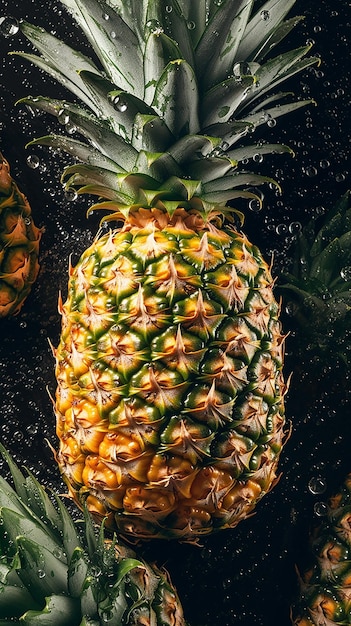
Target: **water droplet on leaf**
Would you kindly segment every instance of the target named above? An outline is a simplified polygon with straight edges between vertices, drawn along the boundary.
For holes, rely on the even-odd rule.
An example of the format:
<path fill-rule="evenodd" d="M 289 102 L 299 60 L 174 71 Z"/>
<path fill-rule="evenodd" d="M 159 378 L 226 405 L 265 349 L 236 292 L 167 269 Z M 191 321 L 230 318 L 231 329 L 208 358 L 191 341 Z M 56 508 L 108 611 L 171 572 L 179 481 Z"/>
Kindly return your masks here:
<path fill-rule="evenodd" d="M 0 17 L 0 34 L 4 37 L 8 38 L 14 36 L 18 33 L 19 29 L 19 23 L 17 19 L 13 17 L 9 16 L 2 16 L 4 17 Z"/>

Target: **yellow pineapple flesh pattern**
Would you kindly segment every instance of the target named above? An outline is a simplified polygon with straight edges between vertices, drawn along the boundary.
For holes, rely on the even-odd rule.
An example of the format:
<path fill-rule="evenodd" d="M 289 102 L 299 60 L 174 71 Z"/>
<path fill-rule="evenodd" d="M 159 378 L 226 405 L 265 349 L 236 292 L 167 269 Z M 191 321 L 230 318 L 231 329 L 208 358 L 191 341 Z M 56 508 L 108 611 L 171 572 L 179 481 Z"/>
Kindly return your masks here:
<path fill-rule="evenodd" d="M 147 539 L 154 537 L 192 539 L 223 528 L 232 528 L 252 511 L 258 501 L 275 484 L 278 458 L 285 439 L 284 398 L 286 387 L 282 377 L 284 339 L 278 319 L 280 306 L 274 299 L 270 269 L 257 248 L 240 232 L 217 223 L 217 217 L 210 216 L 206 221 L 195 211 L 186 212 L 179 207 L 172 217 L 156 208 L 133 210 L 122 228 L 99 236 L 70 272 L 66 303 L 59 302 L 62 319 L 61 341 L 55 352 L 57 382 L 56 402 L 57 432 L 61 444 L 56 457 L 70 493 L 81 507 L 84 502 L 97 520 L 107 516 L 107 525 L 126 535 Z"/>

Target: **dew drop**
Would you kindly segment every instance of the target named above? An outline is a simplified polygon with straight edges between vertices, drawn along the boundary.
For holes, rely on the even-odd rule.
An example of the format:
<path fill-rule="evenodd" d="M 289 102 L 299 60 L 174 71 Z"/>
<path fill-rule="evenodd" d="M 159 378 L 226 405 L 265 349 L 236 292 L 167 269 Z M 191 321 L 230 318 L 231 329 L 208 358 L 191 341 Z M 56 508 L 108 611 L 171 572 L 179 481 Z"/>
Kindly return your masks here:
<path fill-rule="evenodd" d="M 172 11 L 172 6 L 170 5 L 166 5 L 165 10 L 167 13 L 171 13 Z"/>
<path fill-rule="evenodd" d="M 268 21 L 270 18 L 270 12 L 267 10 L 262 10 L 260 14 L 261 19 L 264 21 Z"/>
<path fill-rule="evenodd" d="M 319 476 L 314 476 L 309 480 L 308 484 L 308 488 L 310 492 L 314 495 L 321 494 L 325 492 L 326 490 L 326 482 Z"/>
<path fill-rule="evenodd" d="M 233 73 L 234 77 L 238 80 L 241 80 L 243 76 L 250 76 L 251 72 L 249 64 L 244 62 L 236 62 L 233 68 Z"/>
<path fill-rule="evenodd" d="M 73 188 L 69 188 L 65 190 L 64 194 L 65 198 L 68 202 L 72 202 L 77 200 L 78 196 L 78 195 L 77 191 Z"/>
<path fill-rule="evenodd" d="M 195 22 L 193 21 L 188 21 L 187 24 L 188 29 L 190 30 L 194 30 L 196 26 Z"/>
<path fill-rule="evenodd" d="M 31 169 L 35 169 L 39 167 L 40 161 L 37 155 L 29 155 L 26 160 L 27 164 Z"/>
<path fill-rule="evenodd" d="M 345 181 L 345 177 L 346 178 L 344 173 L 339 173 L 335 175 L 335 178 L 336 182 L 341 182 Z"/>
<path fill-rule="evenodd" d="M 297 221 L 293 221 L 289 226 L 289 232 L 294 235 L 299 233 L 301 231 L 302 227 L 301 223 Z"/>
<path fill-rule="evenodd" d="M 275 230 L 278 235 L 285 235 L 287 232 L 288 228 L 286 224 L 281 223 L 276 226 Z"/>
<path fill-rule="evenodd" d="M 346 281 L 350 281 L 351 279 L 351 266 L 348 266 L 341 269 L 340 274 L 341 278 Z"/>
<path fill-rule="evenodd" d="M 326 169 L 330 166 L 330 162 L 326 159 L 324 159 L 320 161 L 320 166 L 322 169 Z"/>
<path fill-rule="evenodd" d="M 329 510 L 328 505 L 324 502 L 316 502 L 314 506 L 314 510 L 315 514 L 319 517 L 322 517 L 328 515 Z"/>
<path fill-rule="evenodd" d="M 258 163 L 262 163 L 263 161 L 263 155 L 259 153 L 256 153 L 253 157 L 253 161 Z"/>
<path fill-rule="evenodd" d="M 267 120 L 267 126 L 271 128 L 276 126 L 277 122 L 276 119 L 272 118 Z"/>
<path fill-rule="evenodd" d="M 16 35 L 19 31 L 19 23 L 17 19 L 13 17 L 9 16 L 2 16 L 4 17 L 0 17 L 0 33 L 3 37 L 8 38 Z"/>
<path fill-rule="evenodd" d="M 44 570 L 39 569 L 37 573 L 38 573 L 38 577 L 41 579 L 45 577 L 46 574 Z"/>
<path fill-rule="evenodd" d="M 146 26 L 149 32 L 150 33 L 155 34 L 155 35 L 163 33 L 164 31 L 161 24 L 160 23 L 157 19 L 151 19 L 146 22 Z"/>
<path fill-rule="evenodd" d="M 305 172 L 308 177 L 312 177 L 316 176 L 318 172 L 317 168 L 313 166 L 310 166 L 306 168 Z"/>

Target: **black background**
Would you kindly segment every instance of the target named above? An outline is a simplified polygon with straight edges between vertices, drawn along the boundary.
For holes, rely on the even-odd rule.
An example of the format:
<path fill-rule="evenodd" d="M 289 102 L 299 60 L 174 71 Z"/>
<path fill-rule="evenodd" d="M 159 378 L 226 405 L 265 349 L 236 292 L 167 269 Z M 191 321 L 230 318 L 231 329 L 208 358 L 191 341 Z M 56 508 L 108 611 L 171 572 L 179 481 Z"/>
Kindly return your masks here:
<path fill-rule="evenodd" d="M 321 373 L 314 362 L 300 362 L 296 357 L 293 331 L 287 341 L 286 374 L 293 373 L 287 400 L 287 416 L 292 425 L 292 434 L 282 453 L 280 467 L 282 474 L 279 484 L 259 503 L 255 515 L 234 529 L 203 540 L 201 547 L 183 544 L 156 542 L 140 548 L 145 557 L 166 567 L 178 589 L 188 621 L 193 626 L 289 626 L 290 605 L 296 593 L 295 563 L 304 561 L 309 526 L 317 521 L 327 496 L 350 470 L 350 381 L 347 372 L 337 367 L 332 352 Z M 24 149 L 28 140 L 46 132 L 49 120 L 13 103 L 26 95 L 62 95 L 48 78 L 19 58 L 6 55 L 11 50 L 29 50 L 23 37 L 18 35 L 11 38 L 0 37 L 1 64 L 0 73 L 1 134 L 0 148 L 11 163 L 13 175 L 30 200 L 36 225 L 46 228 L 41 247 L 41 273 L 19 317 L 0 321 L 0 400 L 1 440 L 20 463 L 27 465 L 43 483 L 61 492 L 62 484 L 47 440 L 56 445 L 53 411 L 50 396 L 55 391 L 54 366 L 49 340 L 57 344 L 60 328 L 57 300 L 59 290 L 65 296 L 69 258 L 72 253 L 72 263 L 92 240 L 99 226 L 94 217 L 86 221 L 87 200 L 72 202 L 63 193 L 58 180 L 64 158 L 39 148 Z M 297 155 L 268 157 L 260 165 L 260 172 L 276 177 L 283 186 L 281 197 L 266 189 L 264 208 L 260 213 L 246 212 L 245 228 L 249 238 L 259 245 L 267 258 L 274 257 L 273 272 L 279 282 L 280 273 L 289 266 L 296 230 L 305 224 L 313 213 L 329 209 L 338 198 L 350 188 L 350 63 L 351 9 L 349 1 L 297 1 L 292 14 L 303 14 L 306 18 L 283 45 L 297 47 L 313 40 L 313 53 L 321 57 L 322 62 L 290 81 L 289 88 L 300 96 L 314 98 L 317 104 L 280 119 L 274 129 L 258 130 L 260 138 L 288 143 Z M 77 28 L 55 2 L 0 0 L 1 14 L 24 18 L 64 36 L 74 45 L 80 39 Z M 283 301 L 282 315 L 286 332 L 294 328 Z M 325 486 L 325 492 L 313 494 L 308 486 L 317 479 Z M 33 157 L 38 159 L 38 166 L 33 169 Z"/>

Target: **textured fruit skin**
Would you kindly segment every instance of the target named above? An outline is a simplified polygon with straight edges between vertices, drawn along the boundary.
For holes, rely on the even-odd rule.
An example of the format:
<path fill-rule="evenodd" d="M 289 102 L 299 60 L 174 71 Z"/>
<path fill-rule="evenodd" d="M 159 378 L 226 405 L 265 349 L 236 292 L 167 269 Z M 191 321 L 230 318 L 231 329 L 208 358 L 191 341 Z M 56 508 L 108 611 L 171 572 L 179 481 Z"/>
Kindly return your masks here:
<path fill-rule="evenodd" d="M 135 552 L 115 538 L 107 539 L 103 527 L 96 527 L 88 513 L 84 511 L 84 520 L 75 521 L 61 499 L 53 494 L 49 497 L 44 487 L 28 472 L 24 475 L 0 443 L 0 454 L 8 463 L 14 487 L 0 475 L 0 547 L 1 569 L 0 594 L 0 624 L 45 624 L 49 626 L 88 626 L 103 626 L 107 623 L 118 626 L 186 626 L 181 603 L 166 571 L 137 558 Z"/>
<path fill-rule="evenodd" d="M 9 164 L 0 153 L 0 317 L 12 316 L 18 314 L 36 279 L 39 271 L 38 255 L 39 251 L 39 245 L 43 230 L 36 227 L 31 216 L 31 208 L 26 198 L 21 192 L 11 176 Z"/>
<path fill-rule="evenodd" d="M 310 555 L 308 568 L 299 576 L 300 588 L 300 595 L 292 609 L 292 625 L 297 626 L 342 626 L 350 623 L 351 583 L 350 553 L 351 547 L 351 474 L 348 474 L 340 490 L 328 500 L 328 513 L 322 520 L 321 524 L 311 532 L 310 543 Z"/>
<path fill-rule="evenodd" d="M 70 493 L 81 506 L 84 502 L 98 519 L 108 515 L 108 525 L 123 533 L 147 539 L 154 537 L 192 539 L 220 529 L 233 527 L 250 513 L 258 501 L 274 485 L 278 460 L 285 436 L 283 398 L 287 388 L 282 377 L 284 339 L 278 319 L 279 307 L 273 296 L 271 271 L 257 248 L 242 234 L 228 227 L 221 230 L 193 215 L 184 217 L 180 209 L 165 226 L 155 219 L 144 226 L 131 223 L 98 238 L 70 271 L 67 302 L 60 306 L 62 317 L 61 341 L 55 353 L 58 385 L 56 397 L 57 434 L 61 442 L 57 459 Z"/>

